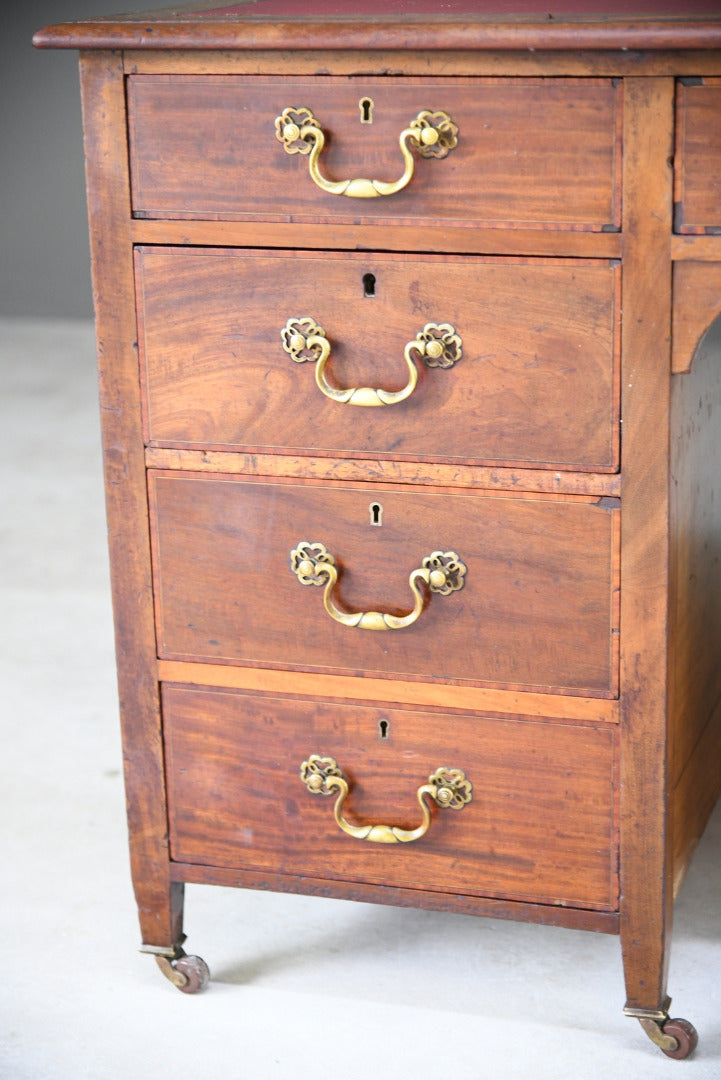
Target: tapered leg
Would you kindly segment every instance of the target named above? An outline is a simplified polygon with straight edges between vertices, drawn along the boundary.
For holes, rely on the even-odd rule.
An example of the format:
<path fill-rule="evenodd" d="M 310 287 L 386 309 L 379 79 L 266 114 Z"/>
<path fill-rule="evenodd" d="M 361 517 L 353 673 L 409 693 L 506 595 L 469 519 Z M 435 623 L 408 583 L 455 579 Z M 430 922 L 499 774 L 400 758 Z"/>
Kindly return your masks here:
<path fill-rule="evenodd" d="M 112 587 L 131 867 L 144 949 L 154 954 L 168 978 L 186 992 L 194 992 L 207 982 L 207 967 L 196 958 L 186 957 L 183 951 L 183 884 L 171 882 L 165 786 L 161 709 L 158 681 L 141 407 L 136 345 L 137 333 L 134 286 L 123 57 L 114 51 L 81 52 L 80 65 L 99 378 Z"/>
<path fill-rule="evenodd" d="M 168 980 L 183 993 L 192 994 L 202 990 L 209 980 L 209 970 L 204 960 L 197 956 L 186 954 L 183 945 L 185 938 L 182 929 L 184 889 L 183 884 L 173 882 L 165 892 L 164 898 L 159 897 L 160 890 L 156 890 L 149 906 L 150 892 L 146 889 L 138 890 L 138 903 L 143 941 L 141 951 L 153 955 L 159 968 Z"/>
<path fill-rule="evenodd" d="M 673 78 L 627 78 L 624 83 L 623 329 L 624 376 L 622 380 L 623 450 L 620 652 L 621 715 L 620 812 L 621 939 L 627 997 L 625 1013 L 637 1018 L 665 1053 L 685 1057 L 695 1043 L 684 1022 L 672 1029 L 668 1016 L 667 975 L 673 904 L 673 860 L 668 761 L 669 666 L 667 629 L 669 624 L 669 545 L 670 523 L 668 472 L 669 454 L 671 269 L 667 240 L 672 231 L 672 175 L 668 165 L 673 153 Z"/>
<path fill-rule="evenodd" d="M 671 1001 L 666 992 L 667 973 L 673 902 L 671 883 L 666 872 L 670 856 L 663 844 L 645 844 L 646 868 L 658 863 L 658 874 L 650 874 L 641 881 L 633 866 L 629 870 L 622 904 L 621 937 L 627 1000 L 624 1011 L 627 1016 L 638 1019 L 649 1038 L 669 1057 L 682 1059 L 692 1053 L 698 1042 L 697 1032 L 691 1023 L 681 1018 L 671 1020 L 669 1012 Z M 622 882 L 624 877 L 622 856 Z"/>
<path fill-rule="evenodd" d="M 156 882 L 151 879 L 145 878 L 136 883 L 135 892 L 144 951 L 152 951 L 163 950 L 171 953 L 173 948 L 182 944 L 185 937 L 183 932 L 184 884 L 175 882 Z"/>

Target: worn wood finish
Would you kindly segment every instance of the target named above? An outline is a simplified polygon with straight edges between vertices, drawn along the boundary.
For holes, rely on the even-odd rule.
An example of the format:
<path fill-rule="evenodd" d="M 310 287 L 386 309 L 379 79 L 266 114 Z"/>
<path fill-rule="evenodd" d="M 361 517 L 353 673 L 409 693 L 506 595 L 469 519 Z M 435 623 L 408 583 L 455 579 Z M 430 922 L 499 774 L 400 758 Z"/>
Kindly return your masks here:
<path fill-rule="evenodd" d="M 543 904 L 433 891 L 417 886 L 412 890 L 369 882 L 338 881 L 285 874 L 277 871 L 251 871 L 232 868 L 172 862 L 171 873 L 175 881 L 227 887 L 258 889 L 405 907 L 420 907 L 431 910 L 532 923 L 618 935 L 618 912 Z"/>
<path fill-rule="evenodd" d="M 606 263 L 510 261 L 361 254 L 142 248 L 137 252 L 140 353 L 145 388 L 146 436 L 154 445 L 283 453 L 303 451 L 482 464 L 528 464 L 609 472 L 618 466 L 618 377 L 619 267 Z M 379 409 L 358 408 L 326 398 L 315 384 L 313 363 L 296 364 L 282 348 L 281 333 L 289 318 L 311 317 L 324 328 L 332 349 L 326 375 L 335 388 L 372 386 L 398 392 L 409 380 L 403 352 L 429 322 L 452 325 L 462 340 L 462 357 L 451 369 L 429 369 L 416 354 L 419 383 L 408 400 Z M 202 324 L 204 333 L 200 342 L 194 328 Z"/>
<path fill-rule="evenodd" d="M 617 692 L 614 653 L 617 503 L 613 500 L 526 496 L 517 498 L 395 489 L 391 486 L 252 482 L 250 478 L 207 478 L 151 475 L 159 650 L 163 658 L 259 663 L 314 669 L 470 681 L 485 684 L 612 696 Z M 407 577 L 432 551 L 456 551 L 469 570 L 463 590 L 446 597 L 433 596 L 416 624 L 402 630 L 379 633 L 340 626 L 324 612 L 320 589 L 301 585 L 290 569 L 290 553 L 303 541 L 324 543 L 342 569 L 335 602 L 349 612 L 379 610 L 401 615 L 413 608 Z M 370 506 L 382 505 L 382 528 L 370 524 Z"/>
<path fill-rule="evenodd" d="M 576 906 L 616 908 L 613 728 L 498 720 L 490 717 L 460 716 L 182 688 L 165 685 L 164 695 L 171 848 L 174 860 L 265 871 L 280 868 L 287 874 L 413 887 L 420 881 L 428 889 Z M 344 815 L 355 824 L 385 823 L 412 830 L 421 820 L 415 792 L 440 765 L 462 769 L 473 785 L 473 801 L 459 811 L 434 811 L 431 826 L 423 842 L 395 845 L 368 844 L 343 835 L 333 820 L 333 798 L 313 797 L 299 780 L 300 764 L 314 753 L 334 757 L 352 787 Z"/>
<path fill-rule="evenodd" d="M 706 310 L 716 316 L 693 354 L 690 373 L 674 376 L 671 387 L 671 511 L 672 623 L 670 687 L 670 786 L 674 791 L 674 835 L 676 878 L 679 883 L 721 790 L 721 663 L 721 493 L 721 423 L 721 315 L 709 304 Z"/>
<path fill-rule="evenodd" d="M 82 66 L 132 864 L 145 942 L 164 949 L 179 939 L 183 882 L 294 890 L 620 932 L 629 1012 L 663 1024 L 673 899 L 718 793 L 721 755 L 719 410 L 721 217 L 721 20 L 715 1 L 632 1 L 620 13 L 561 0 L 551 20 L 529 0 L 510 18 L 488 0 L 469 16 L 452 0 L 440 15 L 429 0 L 377 0 L 329 19 L 325 1 L 260 0 L 251 5 L 88 21 L 39 33 L 39 46 L 101 48 Z M 288 301 L 326 303 L 337 377 L 367 384 L 397 376 L 386 335 L 399 336 L 418 280 L 422 321 L 453 319 L 426 310 L 436 294 L 455 304 L 477 355 L 490 331 L 497 381 L 491 395 L 466 354 L 454 371 L 424 375 L 411 426 L 395 428 L 404 412 L 310 423 L 312 372 L 278 366 L 277 343 Z M 289 773 L 308 752 L 339 753 L 355 784 L 348 813 L 414 822 L 415 761 L 450 746 L 473 763 L 477 799 L 459 815 L 437 813 L 428 837 L 390 856 L 335 833 L 327 800 L 313 799 Z M 322 168 L 339 177 L 399 175 L 398 134 L 420 108 L 448 109 L 461 130 L 458 147 L 443 161 L 418 161 L 410 187 L 392 199 L 339 200 L 314 188 L 304 159 L 288 157 L 274 137 L 274 119 L 286 104 L 314 107 L 330 137 Z M 342 564 L 337 602 L 352 609 L 409 608 L 408 571 L 428 550 L 455 548 L 470 567 L 464 591 L 430 601 L 413 628 L 376 635 L 339 626 L 323 611 L 321 591 L 301 586 L 288 568 L 288 552 L 300 540 L 325 542 Z M 370 259 L 397 279 L 390 299 L 354 297 L 348 282 Z M 131 246 L 141 244 L 138 313 L 131 274 Z M 359 124 L 359 97 L 375 100 L 374 125 Z M 369 524 L 370 502 L 383 505 L 383 527 Z M 162 767 L 164 754 L 172 796 L 168 819 Z M 335 740 L 334 747 L 306 743 L 316 733 Z M 621 306 L 606 283 L 621 276 Z M 545 380 L 558 364 L 557 397 Z M 391 723 L 389 739 L 377 736 L 382 717 Z M 621 311 L 620 355 L 612 309 Z M 263 783 L 249 779 L 255 754 Z"/>
<path fill-rule="evenodd" d="M 155 646 L 151 573 L 134 327 L 135 299 L 129 237 L 130 205 L 127 171 L 127 150 L 123 135 L 125 118 L 121 59 L 118 55 L 91 54 L 80 57 L 89 213 L 92 253 L 100 397 L 119 688 L 132 875 L 144 942 L 169 947 L 182 938 L 183 885 L 170 881 L 159 696 L 154 661 Z"/>
<path fill-rule="evenodd" d="M 435 79 L 362 79 L 219 76 L 137 76 L 128 79 L 131 165 L 134 212 L 141 216 L 378 223 L 383 222 L 484 222 L 597 230 L 619 228 L 617 189 L 620 89 L 611 80 Z M 416 160 L 414 181 L 391 199 L 344 199 L 321 191 L 309 177 L 306 157 L 287 154 L 275 134 L 275 120 L 289 105 L 310 107 L 329 140 L 319 163 L 324 175 L 335 180 L 362 177 L 393 181 L 404 171 L 397 138 L 422 109 L 444 110 L 459 128 L 459 144 L 444 160 Z M 359 100 L 368 96 L 374 101 L 373 123 L 360 123 Z M 251 166 L 247 161 L 250 146 L 257 149 Z"/>
<path fill-rule="evenodd" d="M 671 251 L 672 259 L 676 261 L 692 261 L 721 262 L 721 236 L 679 235 L 674 235 L 671 240 Z"/>
<path fill-rule="evenodd" d="M 672 355 L 673 371 L 680 374 L 690 371 L 694 362 L 694 357 L 711 325 L 721 314 L 721 248 L 717 253 L 719 261 L 714 263 L 692 261 L 675 264 L 673 272 L 673 350 Z M 712 370 L 709 378 L 715 377 Z"/>
<path fill-rule="evenodd" d="M 351 8 L 339 18 L 336 11 L 329 17 L 323 2 L 309 7 L 278 4 L 271 1 L 248 11 L 245 5 L 221 5 L 198 2 L 153 12 L 92 19 L 55 25 L 37 33 L 34 40 L 37 47 L 223 50 L 228 49 L 327 49 L 365 50 L 381 45 L 389 49 L 434 51 L 451 50 L 544 50 L 555 52 L 574 50 L 707 50 L 721 47 L 721 32 L 715 0 L 688 0 L 681 15 L 674 0 L 659 0 L 653 5 L 623 3 L 621 11 L 599 0 L 592 11 L 577 2 L 559 7 L 552 21 L 541 4 L 521 18 L 508 18 L 509 6 L 499 2 L 476 5 L 476 14 L 469 14 L 465 3 L 439 13 L 432 4 L 421 4 L 409 13 L 408 3 L 377 3 L 369 14 L 367 1 L 362 8 Z M 433 18 L 433 34 L 428 33 L 428 21 Z M 374 28 L 369 35 L 369 20 Z"/>
<path fill-rule="evenodd" d="M 149 447 L 146 451 L 146 463 L 149 468 L 174 469 L 204 473 L 245 474 L 268 477 L 290 477 L 368 482 L 394 482 L 424 486 L 502 491 L 589 495 L 616 497 L 620 495 L 621 479 L 619 474 L 570 472 L 544 469 L 518 469 L 364 458 L 283 454 L 279 455 L 214 451 L 183 450 Z"/>
<path fill-rule="evenodd" d="M 204 866 L 194 863 L 172 863 L 171 870 L 174 880 L 237 889 L 261 889 L 276 892 L 301 892 L 306 895 L 332 897 L 338 900 L 350 900 L 368 904 L 391 904 L 397 907 L 422 907 L 433 912 L 446 912 L 457 915 L 478 915 L 493 919 L 510 919 L 520 922 L 539 922 L 548 927 L 563 927 L 572 930 L 586 930 L 604 934 L 618 934 L 618 916 L 616 912 L 606 912 L 584 907 L 560 907 L 554 904 L 533 904 L 515 900 L 500 900 L 487 896 L 466 896 L 460 893 L 434 892 L 424 888 L 402 889 L 391 886 L 381 886 L 369 881 L 331 881 L 321 878 L 299 877 L 267 870 L 242 870 L 225 866 Z"/>
<path fill-rule="evenodd" d="M 673 83 L 669 80 L 626 80 L 624 175 L 624 306 L 622 406 L 624 433 L 622 488 L 623 518 L 621 612 L 621 686 L 622 747 L 621 756 L 621 933 L 628 1008 L 664 1010 L 672 911 L 672 866 L 667 777 L 667 668 L 669 511 L 668 507 L 670 326 L 671 282 L 668 242 L 671 225 L 671 156 L 673 121 Z"/>
<path fill-rule="evenodd" d="M 721 775 L 718 764 L 721 759 L 721 705 L 717 702 L 688 761 L 673 790 L 672 799 L 674 827 L 673 836 L 674 896 L 678 892 L 720 793 Z M 681 723 L 689 714 L 685 711 L 675 715 Z"/>
<path fill-rule="evenodd" d="M 318 75 L 331 68 L 338 75 L 357 75 L 361 58 L 363 75 L 381 75 L 387 71 L 424 76 L 437 72 L 452 72 L 459 76 L 545 76 L 549 74 L 566 77 L 621 77 L 625 75 L 712 76 L 721 74 L 721 56 L 715 52 L 687 50 L 637 50 L 623 49 L 596 51 L 574 50 L 552 53 L 541 50 L 471 51 L 464 49 L 431 52 L 427 50 L 410 51 L 367 49 L 362 55 L 341 49 L 333 51 L 293 50 L 255 50 L 251 51 L 215 50 L 123 50 L 125 69 L 128 74 L 167 74 L 171 71 L 180 74 L 291 74 Z"/>
<path fill-rule="evenodd" d="M 227 689 L 237 689 L 307 697 L 322 697 L 361 702 L 383 702 L 441 708 L 445 711 L 480 711 L 507 718 L 557 718 L 563 720 L 619 724 L 619 699 L 610 699 L 491 689 L 483 687 L 413 680 L 374 678 L 367 674 L 350 676 L 301 671 L 198 662 L 158 660 L 158 681 Z"/>
<path fill-rule="evenodd" d="M 682 233 L 721 232 L 721 78 L 712 78 L 705 80 L 689 80 L 690 85 L 679 84 L 676 111 L 675 228 Z"/>
<path fill-rule="evenodd" d="M 438 224 L 429 222 L 424 226 L 421 245 L 417 229 L 410 223 L 395 226 L 346 224 L 342 225 L 194 220 L 132 219 L 132 233 L 135 243 L 148 244 L 241 247 L 274 247 L 284 249 L 329 251 L 408 251 L 420 249 L 426 253 L 523 256 L 613 259 L 620 259 L 622 244 L 620 233 L 600 233 L 578 232 L 565 229 L 529 229 L 518 227 L 478 227 L 470 229 L 462 223 Z"/>

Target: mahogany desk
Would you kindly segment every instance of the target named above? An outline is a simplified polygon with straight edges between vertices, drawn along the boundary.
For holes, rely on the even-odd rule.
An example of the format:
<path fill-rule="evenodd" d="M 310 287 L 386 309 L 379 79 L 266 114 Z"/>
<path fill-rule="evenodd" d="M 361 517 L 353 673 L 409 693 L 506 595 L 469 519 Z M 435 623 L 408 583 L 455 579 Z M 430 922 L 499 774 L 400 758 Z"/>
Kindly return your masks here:
<path fill-rule="evenodd" d="M 55 26 L 36 34 L 37 46 L 79 48 L 131 861 L 144 947 L 181 991 L 195 992 L 209 976 L 204 961 L 183 951 L 184 882 L 289 890 L 534 921 L 620 934 L 629 1013 L 670 1057 L 686 1057 L 697 1041 L 691 1023 L 669 1019 L 666 974 L 674 897 L 721 787 L 721 20 L 716 3 L 600 2 L 592 14 L 572 0 L 556 4 L 411 0 L 263 0 L 220 8 L 208 4 Z"/>

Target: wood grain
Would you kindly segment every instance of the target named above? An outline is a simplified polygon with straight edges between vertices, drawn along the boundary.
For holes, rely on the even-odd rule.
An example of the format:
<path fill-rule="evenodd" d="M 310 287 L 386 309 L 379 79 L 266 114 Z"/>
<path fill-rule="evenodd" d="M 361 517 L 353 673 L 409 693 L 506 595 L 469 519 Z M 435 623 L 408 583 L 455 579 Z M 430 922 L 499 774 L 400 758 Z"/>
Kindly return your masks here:
<path fill-rule="evenodd" d="M 205 247 L 265 247 L 287 249 L 329 251 L 390 251 L 447 254 L 461 253 L 506 256 L 551 256 L 561 258 L 620 259 L 622 246 L 620 233 L 579 232 L 566 229 L 543 229 L 496 226 L 492 224 L 470 228 L 464 223 L 425 223 L 421 232 L 410 223 L 395 226 L 282 222 L 255 222 L 208 220 L 178 220 L 134 218 L 131 226 L 134 243 L 143 244 L 179 245 Z"/>
<path fill-rule="evenodd" d="M 674 264 L 673 274 L 673 330 L 672 369 L 674 373 L 682 374 L 692 370 L 695 355 L 706 333 L 721 313 L 721 249 L 717 252 L 719 262 L 691 261 Z"/>
<path fill-rule="evenodd" d="M 671 250 L 672 258 L 676 261 L 688 261 L 721 262 L 721 236 L 705 235 L 674 235 L 671 239 Z"/>
<path fill-rule="evenodd" d="M 91 54 L 81 57 L 81 75 L 101 412 L 120 706 L 132 875 L 144 944 L 169 947 L 182 939 L 183 884 L 170 881 L 159 695 L 154 661 L 155 645 L 150 557 L 135 332 L 135 302 L 129 229 L 130 215 L 122 65 L 117 55 Z"/>
<path fill-rule="evenodd" d="M 583 906 L 615 908 L 615 826 L 613 810 L 614 729 L 455 716 L 189 689 L 165 685 L 163 693 L 173 859 L 347 881 L 365 881 L 425 889 Z M 313 753 L 335 757 L 352 787 L 346 814 L 355 823 L 387 823 L 412 829 L 420 820 L 415 791 L 440 766 L 463 769 L 473 785 L 473 801 L 460 811 L 434 812 L 431 828 L 424 839 L 407 845 L 373 845 L 342 835 L 332 818 L 333 799 L 312 796 L 299 780 L 300 764 Z M 379 738 L 379 720 L 387 722 L 387 738 Z"/>
<path fill-rule="evenodd" d="M 541 924 L 615 935 L 619 933 L 618 912 L 510 900 L 427 890 L 421 884 L 412 889 L 364 882 L 333 881 L 271 871 L 254 871 L 185 863 L 171 863 L 171 875 L 175 881 L 238 888 L 268 890 L 406 907 L 420 907 L 430 910 Z"/>
<path fill-rule="evenodd" d="M 502 52 L 461 48 L 450 51 L 365 49 L 362 55 L 362 72 L 366 75 L 400 74 L 413 75 L 447 74 L 452 72 L 459 76 L 572 76 L 621 77 L 625 75 L 710 76 L 721 74 L 721 55 L 712 48 L 702 50 L 662 49 L 651 51 L 610 50 L 592 51 L 575 48 L 564 52 L 522 49 Z M 317 75 L 331 70 L 336 74 L 356 75 L 359 69 L 359 54 L 352 50 L 330 50 L 319 53 L 310 49 L 277 50 L 261 49 L 249 51 L 222 49 L 202 51 L 178 48 L 155 51 L 130 48 L 122 53 L 127 74 L 166 74 L 170 71 L 185 74 L 292 74 Z"/>
<path fill-rule="evenodd" d="M 721 79 L 712 78 L 693 85 L 684 85 L 682 81 L 678 87 L 676 113 L 676 163 L 674 199 L 676 204 L 675 227 L 681 233 L 721 231 Z"/>
<path fill-rule="evenodd" d="M 677 888 L 721 789 L 721 660 L 721 378 L 721 319 L 718 315 L 694 353 L 690 373 L 673 377 L 671 388 L 671 578 L 670 697 L 670 786 L 677 789 L 674 798 L 675 876 Z M 699 290 L 699 304 L 706 300 L 703 290 Z M 705 269 L 719 271 L 719 267 L 703 265 Z M 706 304 L 707 315 L 713 311 L 713 305 Z"/>
<path fill-rule="evenodd" d="M 420 682 L 397 678 L 374 678 L 367 674 L 351 676 L 292 671 L 277 668 L 158 660 L 158 680 L 223 689 L 236 689 L 292 695 L 347 699 L 361 703 L 382 701 L 388 703 L 416 705 L 424 708 L 439 707 L 448 713 L 454 710 L 491 712 L 494 716 L 510 718 L 538 718 L 568 720 L 579 722 L 619 724 L 619 700 L 475 687 L 457 684 Z"/>
<path fill-rule="evenodd" d="M 268 453 L 306 452 L 481 464 L 611 471 L 618 467 L 619 266 L 589 261 L 482 260 L 478 258 L 250 250 L 139 248 L 136 257 L 140 318 L 140 354 L 144 384 L 147 440 L 154 445 Z M 353 407 L 325 398 L 315 384 L 313 363 L 296 364 L 281 347 L 281 332 L 289 318 L 311 317 L 324 328 L 332 349 L 326 375 L 334 387 L 370 386 L 397 391 L 409 380 L 403 352 L 429 322 L 452 325 L 462 340 L 462 357 L 451 369 L 429 369 L 416 354 L 419 382 L 411 397 L 397 405 L 371 409 Z M 370 297 L 365 282 L 368 274 L 374 279 Z"/>
<path fill-rule="evenodd" d="M 614 636 L 617 503 L 576 498 L 450 494 L 374 485 L 361 486 L 151 474 L 159 648 L 162 658 L 274 664 L 321 671 L 405 676 L 607 696 L 615 696 Z M 413 608 L 407 577 L 430 552 L 456 550 L 469 569 L 463 590 L 446 597 L 434 596 L 416 624 L 401 631 L 374 633 L 337 625 L 323 610 L 321 589 L 301 585 L 290 569 L 290 553 L 301 541 L 322 542 L 337 560 L 342 572 L 336 602 L 347 611 L 380 610 L 400 614 Z M 383 526 L 371 526 L 368 507 L 376 501 L 383 506 Z"/>
<path fill-rule="evenodd" d="M 721 758 L 721 702 L 716 702 L 699 739 L 673 789 L 674 847 L 674 895 L 678 893 L 704 830 L 720 794 L 721 776 L 719 765 Z"/>
<path fill-rule="evenodd" d="M 367 458 L 281 454 L 272 454 L 185 450 L 150 447 L 146 449 L 146 463 L 149 468 L 178 470 L 202 473 L 244 474 L 268 477 L 289 477 L 367 482 L 389 482 L 427 486 L 516 492 L 570 494 L 619 497 L 621 485 L 620 474 L 573 472 L 544 469 L 522 469 L 470 466 Z"/>
<path fill-rule="evenodd" d="M 457 12 L 433 17 L 433 34 L 428 34 L 429 13 L 409 17 L 404 11 L 368 17 L 362 7 L 350 9 L 345 18 L 330 18 L 323 12 L 278 13 L 257 17 L 255 4 L 244 20 L 237 7 L 222 17 L 204 14 L 200 2 L 181 10 L 170 8 L 145 15 L 138 13 L 57 24 L 35 34 L 35 47 L 223 50 L 228 48 L 285 50 L 289 48 L 323 50 L 337 49 L 364 50 L 377 44 L 391 49 L 434 51 L 439 50 L 599 50 L 636 51 L 674 49 L 706 50 L 720 47 L 721 32 L 713 0 L 707 0 L 695 19 L 663 8 L 663 17 L 645 10 L 631 18 L 609 18 L 603 11 L 590 18 L 586 7 L 550 20 L 545 10 L 509 20 L 507 11 Z M 378 27 L 369 39 L 368 22 Z"/>
<path fill-rule="evenodd" d="M 210 217 L 292 221 L 390 223 L 412 220 L 419 227 L 424 221 L 513 223 L 527 227 L 560 226 L 598 230 L 620 226 L 617 186 L 620 88 L 610 80 L 434 79 L 265 78 L 237 76 L 170 76 L 136 75 L 128 80 L 133 205 L 135 213 L 150 217 Z M 325 175 L 337 180 L 363 176 L 393 181 L 403 172 L 397 138 L 421 109 L 445 110 L 459 127 L 459 144 L 444 160 L 417 162 L 411 184 L 392 198 L 349 199 L 322 192 L 308 176 L 307 158 L 287 154 L 275 136 L 274 120 L 288 106 L 312 108 L 329 141 L 321 159 Z M 375 102 L 373 124 L 360 124 L 358 101 L 367 95 Z"/>
<path fill-rule="evenodd" d="M 673 82 L 660 79 L 626 80 L 624 171 L 624 302 L 622 409 L 624 428 L 622 485 L 621 682 L 622 750 L 621 759 L 621 936 L 628 1007 L 656 1010 L 664 1008 L 672 911 L 672 832 L 668 818 L 667 757 L 667 658 L 669 526 L 668 502 L 671 267 L 669 257 L 671 194 L 670 162 L 673 126 Z"/>
<path fill-rule="evenodd" d="M 145 943 L 169 947 L 181 936 L 184 881 L 294 890 L 620 932 L 629 1009 L 664 1009 L 674 895 L 718 793 L 721 734 L 718 418 L 719 311 L 721 21 L 675 16 L 666 20 L 436 20 L 431 47 L 426 23 L 388 18 L 373 33 L 359 12 L 335 23 L 300 19 L 186 16 L 93 20 L 40 33 L 39 46 L 128 45 L 129 52 L 84 53 L 81 61 L 110 534 L 132 871 Z M 428 373 L 414 427 L 358 430 L 332 418 L 309 438 L 312 379 L 276 365 L 258 321 L 333 286 L 349 338 L 332 328 L 336 377 L 366 383 L 394 378 L 396 357 L 386 335 L 404 339 L 407 313 L 429 319 L 431 269 L 451 304 L 471 295 L 473 356 L 491 329 L 494 355 L 505 357 L 490 389 L 464 357 L 456 371 L 462 393 Z M 330 136 L 322 167 L 334 175 L 391 177 L 399 171 L 398 133 L 421 107 L 448 109 L 462 131 L 458 147 L 443 161 L 419 162 L 410 188 L 396 199 L 359 203 L 323 195 L 275 139 L 272 121 L 287 104 L 313 106 Z M 424 844 L 389 851 L 342 837 L 333 824 L 330 801 L 311 797 L 296 778 L 298 763 L 312 751 L 336 755 L 352 781 L 349 817 L 416 824 L 415 788 L 439 764 L 464 767 L 474 783 L 474 802 L 460 813 L 438 812 Z M 342 566 L 337 602 L 350 609 L 408 610 L 408 571 L 430 550 L 455 548 L 470 568 L 463 592 L 431 600 L 411 631 L 374 635 L 339 627 L 323 611 L 320 590 L 302 587 L 288 569 L 288 552 L 301 539 L 325 542 Z M 369 259 L 403 283 L 368 317 L 348 282 Z M 137 325 L 131 248 L 138 243 L 142 303 Z M 255 343 L 239 377 L 232 354 L 244 336 Z M 358 124 L 358 99 L 375 99 L 374 125 Z M 369 504 L 383 504 L 383 528 L 369 525 Z M 622 306 L 609 283 L 622 276 Z M 673 261 L 673 369 L 670 344 Z"/>

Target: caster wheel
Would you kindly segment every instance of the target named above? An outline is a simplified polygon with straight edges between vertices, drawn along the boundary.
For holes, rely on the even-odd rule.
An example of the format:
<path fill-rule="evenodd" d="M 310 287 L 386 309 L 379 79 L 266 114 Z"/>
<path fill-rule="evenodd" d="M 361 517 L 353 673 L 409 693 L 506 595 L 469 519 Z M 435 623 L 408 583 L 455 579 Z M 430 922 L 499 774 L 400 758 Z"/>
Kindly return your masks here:
<path fill-rule="evenodd" d="M 181 992 L 188 994 L 193 994 L 203 990 L 209 981 L 210 974 L 208 966 L 201 957 L 194 955 L 184 955 L 176 960 L 173 965 L 175 971 L 183 975 L 187 981 L 183 985 L 177 984 Z"/>
<path fill-rule="evenodd" d="M 662 1030 L 664 1035 L 669 1036 L 676 1040 L 679 1045 L 674 1049 L 666 1049 L 662 1047 L 663 1053 L 670 1058 L 679 1059 L 684 1059 L 692 1053 L 698 1044 L 698 1034 L 693 1024 L 684 1019 L 670 1019 L 663 1024 Z"/>
<path fill-rule="evenodd" d="M 180 991 L 187 994 L 193 994 L 202 990 L 208 984 L 210 972 L 207 965 L 203 959 L 195 955 L 186 955 L 183 949 L 178 947 L 172 955 L 156 955 L 155 960 L 163 975 Z"/>

